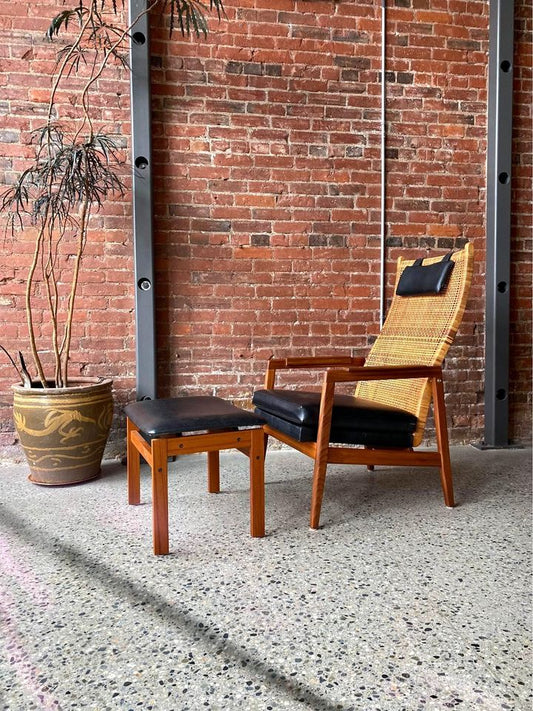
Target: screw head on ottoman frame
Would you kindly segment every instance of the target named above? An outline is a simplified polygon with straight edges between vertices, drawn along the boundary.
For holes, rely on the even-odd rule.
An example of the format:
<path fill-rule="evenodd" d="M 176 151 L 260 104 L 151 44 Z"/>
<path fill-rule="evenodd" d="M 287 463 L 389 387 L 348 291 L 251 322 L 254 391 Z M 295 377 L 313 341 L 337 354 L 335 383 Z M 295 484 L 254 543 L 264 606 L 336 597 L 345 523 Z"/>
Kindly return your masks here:
<path fill-rule="evenodd" d="M 251 412 L 243 410 L 220 398 L 208 396 L 191 396 L 141 401 L 129 404 L 124 408 L 127 419 L 127 467 L 128 503 L 134 505 L 140 504 L 140 457 L 142 456 L 151 468 L 153 524 L 153 548 L 156 555 L 169 554 L 168 513 L 168 458 L 176 455 L 206 452 L 208 460 L 208 492 L 216 493 L 220 492 L 219 463 L 219 450 L 236 448 L 250 458 L 250 532 L 252 537 L 263 537 L 265 533 L 264 467 L 265 439 L 263 428 L 264 420 Z"/>

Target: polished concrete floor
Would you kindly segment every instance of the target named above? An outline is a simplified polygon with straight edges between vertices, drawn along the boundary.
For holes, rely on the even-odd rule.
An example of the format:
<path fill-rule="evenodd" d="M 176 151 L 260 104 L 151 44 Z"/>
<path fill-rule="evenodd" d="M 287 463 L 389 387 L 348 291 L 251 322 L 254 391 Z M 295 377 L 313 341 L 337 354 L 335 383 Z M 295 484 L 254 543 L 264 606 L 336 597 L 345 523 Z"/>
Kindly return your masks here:
<path fill-rule="evenodd" d="M 406 711 L 449 709 L 531 711 L 531 450 L 483 451 L 461 446 L 452 450 L 458 505 L 453 511 L 444 507 L 436 471 L 333 466 L 328 477 L 320 532 L 308 530 L 311 462 L 301 455 L 283 450 L 267 454 L 266 538 L 249 538 L 247 459 L 236 452 L 221 455 L 223 494 L 207 495 L 204 456 L 183 457 L 170 466 L 170 556 L 152 555 L 149 473 L 143 469 L 143 506 L 131 507 L 126 504 L 125 470 L 119 463 L 107 462 L 100 479 L 75 487 L 49 489 L 28 483 L 24 466 L 0 466 L 0 709 L 14 711 L 38 709 L 137 709 L 163 711 L 306 709 L 321 710 Z"/>

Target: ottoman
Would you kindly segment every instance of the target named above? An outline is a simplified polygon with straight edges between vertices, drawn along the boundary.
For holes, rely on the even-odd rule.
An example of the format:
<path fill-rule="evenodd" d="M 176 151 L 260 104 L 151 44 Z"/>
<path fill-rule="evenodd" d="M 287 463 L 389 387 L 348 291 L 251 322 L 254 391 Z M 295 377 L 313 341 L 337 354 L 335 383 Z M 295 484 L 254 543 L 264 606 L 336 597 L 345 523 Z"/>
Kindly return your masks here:
<path fill-rule="evenodd" d="M 208 396 L 184 397 L 141 401 L 129 404 L 124 408 L 127 419 L 127 471 L 128 503 L 134 505 L 140 504 L 140 456 L 148 463 L 151 469 L 153 524 L 153 548 L 156 555 L 169 554 L 168 517 L 168 458 L 176 455 L 206 452 L 208 461 L 208 492 L 217 494 L 220 490 L 219 475 L 219 451 L 235 448 L 247 455 L 250 461 L 250 532 L 252 537 L 263 537 L 265 533 L 264 492 L 264 467 L 265 439 L 262 426 L 265 420 L 251 412 L 243 410 L 220 398 Z"/>

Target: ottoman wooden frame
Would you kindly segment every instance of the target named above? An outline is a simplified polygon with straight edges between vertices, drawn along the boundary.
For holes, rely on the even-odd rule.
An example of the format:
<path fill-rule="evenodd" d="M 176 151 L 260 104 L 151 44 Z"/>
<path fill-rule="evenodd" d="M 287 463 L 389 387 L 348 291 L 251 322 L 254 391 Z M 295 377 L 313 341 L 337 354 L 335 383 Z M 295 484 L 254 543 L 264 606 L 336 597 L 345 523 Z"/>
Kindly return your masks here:
<path fill-rule="evenodd" d="M 140 456 L 146 461 L 151 468 L 153 523 L 153 554 L 160 555 L 169 554 L 168 511 L 168 458 L 180 455 L 207 452 L 208 493 L 220 493 L 219 451 L 229 449 L 237 449 L 250 458 L 250 533 L 252 537 L 264 537 L 265 531 L 264 467 L 265 439 L 261 419 L 250 412 L 239 409 L 219 398 L 203 397 L 192 397 L 139 402 L 126 406 L 127 422 L 127 474 L 128 504 L 135 505 L 141 504 L 140 487 Z M 218 429 L 213 423 L 211 418 L 196 418 L 194 428 L 206 425 L 205 431 L 188 433 L 184 431 L 156 436 L 140 428 L 138 413 L 142 414 L 151 403 L 168 404 L 179 402 L 180 407 L 188 401 L 203 401 L 201 405 L 215 404 L 228 414 L 231 426 L 227 427 L 228 417 L 221 415 Z M 191 424 L 169 417 L 168 428 L 177 430 L 184 425 L 191 428 Z M 246 429 L 236 429 L 240 426 Z"/>

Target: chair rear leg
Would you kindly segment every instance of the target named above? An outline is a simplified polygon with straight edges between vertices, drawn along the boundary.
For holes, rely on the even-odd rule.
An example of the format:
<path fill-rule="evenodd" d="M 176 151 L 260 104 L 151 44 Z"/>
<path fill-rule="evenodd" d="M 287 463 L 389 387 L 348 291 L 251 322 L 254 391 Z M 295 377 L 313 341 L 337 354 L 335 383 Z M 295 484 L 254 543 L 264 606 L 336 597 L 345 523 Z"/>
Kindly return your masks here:
<path fill-rule="evenodd" d="M 440 456 L 440 476 L 446 507 L 454 507 L 453 479 L 451 465 L 449 450 L 449 444 L 447 426 L 443 383 L 442 378 L 439 377 L 432 380 L 433 399 L 436 434 L 438 451 Z"/>

